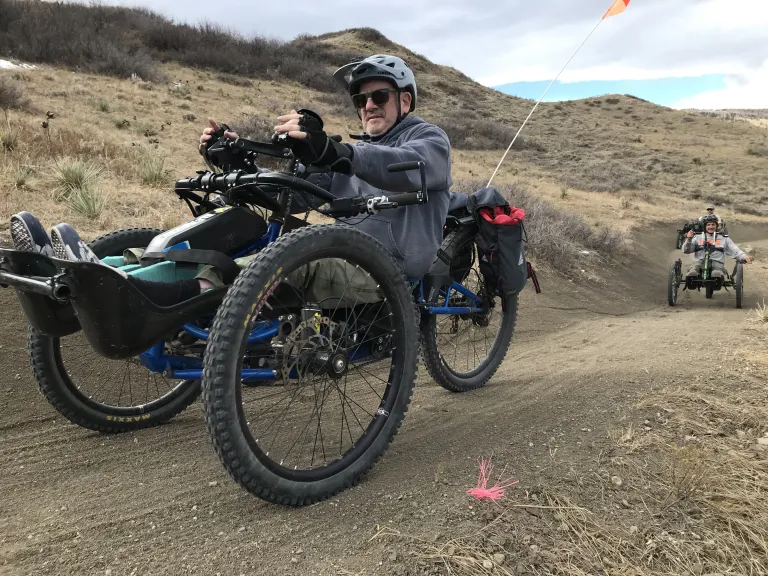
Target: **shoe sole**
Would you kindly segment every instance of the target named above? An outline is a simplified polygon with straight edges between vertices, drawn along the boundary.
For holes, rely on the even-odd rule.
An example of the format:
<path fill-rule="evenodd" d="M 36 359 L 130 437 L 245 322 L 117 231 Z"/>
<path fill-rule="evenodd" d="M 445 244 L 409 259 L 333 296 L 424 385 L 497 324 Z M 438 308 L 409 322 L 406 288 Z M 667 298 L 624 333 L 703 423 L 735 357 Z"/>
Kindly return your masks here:
<path fill-rule="evenodd" d="M 16 250 L 34 252 L 35 250 L 31 235 L 26 225 L 22 220 L 12 217 L 11 226 L 11 236 L 14 247 Z"/>
<path fill-rule="evenodd" d="M 13 245 L 16 250 L 37 253 L 49 256 L 52 255 L 52 242 L 47 234 L 35 217 L 26 212 L 21 212 L 12 216 L 10 229 Z M 32 227 L 29 226 L 31 221 Z"/>
<path fill-rule="evenodd" d="M 52 229 L 50 234 L 54 256 L 59 259 L 100 263 L 100 259 L 85 245 L 72 227 L 65 224 L 59 224 Z"/>

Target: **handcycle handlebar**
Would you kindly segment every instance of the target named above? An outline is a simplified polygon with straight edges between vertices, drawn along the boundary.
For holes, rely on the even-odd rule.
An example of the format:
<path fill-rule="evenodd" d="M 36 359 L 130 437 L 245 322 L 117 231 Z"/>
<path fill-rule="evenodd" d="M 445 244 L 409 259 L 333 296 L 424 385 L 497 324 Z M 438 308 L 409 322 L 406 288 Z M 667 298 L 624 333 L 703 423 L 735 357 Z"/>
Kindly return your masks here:
<path fill-rule="evenodd" d="M 287 172 L 267 172 L 251 173 L 240 171 L 218 173 L 207 171 L 198 171 L 198 176 L 177 180 L 175 186 L 176 194 L 185 199 L 193 198 L 201 203 L 208 202 L 190 193 L 197 191 L 227 195 L 232 202 L 236 193 L 249 197 L 248 201 L 279 213 L 284 210 L 280 195 L 275 193 L 285 189 L 297 190 L 326 202 L 317 210 L 329 216 L 352 216 L 362 213 L 373 214 L 381 210 L 428 202 L 426 183 L 425 165 L 423 161 L 411 161 L 390 164 L 387 168 L 390 173 L 419 169 L 421 188 L 415 191 L 390 195 L 344 198 L 339 198 L 312 182 Z M 292 158 L 292 151 L 280 145 L 252 141 L 240 138 L 226 143 L 227 147 L 253 153 L 288 158 Z M 307 172 L 323 171 L 319 169 Z"/>

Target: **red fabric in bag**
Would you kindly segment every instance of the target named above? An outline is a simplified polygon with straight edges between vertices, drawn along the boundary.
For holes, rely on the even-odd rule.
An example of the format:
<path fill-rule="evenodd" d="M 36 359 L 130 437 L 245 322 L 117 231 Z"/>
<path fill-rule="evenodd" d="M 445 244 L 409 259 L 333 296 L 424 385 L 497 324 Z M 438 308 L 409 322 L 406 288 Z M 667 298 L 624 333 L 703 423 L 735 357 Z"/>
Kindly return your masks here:
<path fill-rule="evenodd" d="M 484 220 L 496 225 L 519 225 L 524 219 L 525 214 L 524 209 L 506 206 L 505 207 L 497 206 L 492 209 L 488 207 L 480 208 L 479 211 Z"/>

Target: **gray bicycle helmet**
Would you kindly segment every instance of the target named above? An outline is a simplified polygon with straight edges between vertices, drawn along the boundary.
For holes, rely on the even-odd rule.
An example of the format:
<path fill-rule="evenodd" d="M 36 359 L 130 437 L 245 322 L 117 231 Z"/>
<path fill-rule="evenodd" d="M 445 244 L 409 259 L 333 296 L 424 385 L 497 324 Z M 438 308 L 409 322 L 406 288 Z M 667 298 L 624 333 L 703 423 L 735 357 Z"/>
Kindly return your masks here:
<path fill-rule="evenodd" d="M 413 111 L 416 107 L 417 93 L 415 78 L 413 72 L 403 59 L 392 55 L 378 54 L 357 61 L 351 62 L 341 67 L 334 73 L 334 77 L 344 86 L 350 95 L 358 93 L 360 85 L 366 80 L 375 79 L 381 79 L 393 82 L 398 89 L 410 92 L 412 97 L 409 112 Z"/>

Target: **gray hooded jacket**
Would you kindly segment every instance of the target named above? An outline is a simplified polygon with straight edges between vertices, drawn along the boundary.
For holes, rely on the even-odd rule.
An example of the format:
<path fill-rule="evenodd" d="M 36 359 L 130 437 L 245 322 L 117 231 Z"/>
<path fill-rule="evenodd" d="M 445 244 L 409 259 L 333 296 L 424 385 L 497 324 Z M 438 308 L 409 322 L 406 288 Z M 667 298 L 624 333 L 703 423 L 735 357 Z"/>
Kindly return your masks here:
<path fill-rule="evenodd" d="M 461 206 L 464 195 L 448 192 L 452 184 L 450 144 L 448 137 L 442 129 L 415 116 L 407 116 L 381 138 L 357 142 L 351 146 L 353 153 L 353 175 L 337 173 L 311 175 L 308 179 L 338 197 L 350 197 L 414 191 L 420 188 L 419 170 L 394 173 L 387 172 L 387 166 L 395 163 L 421 160 L 425 163 L 428 197 L 428 203 L 385 210 L 376 214 L 339 219 L 340 222 L 354 226 L 379 240 L 402 265 L 409 280 L 418 280 L 427 273 L 443 240 L 443 227 L 450 207 Z M 306 204 L 295 195 L 294 202 L 304 206 L 295 212 L 306 209 Z"/>

